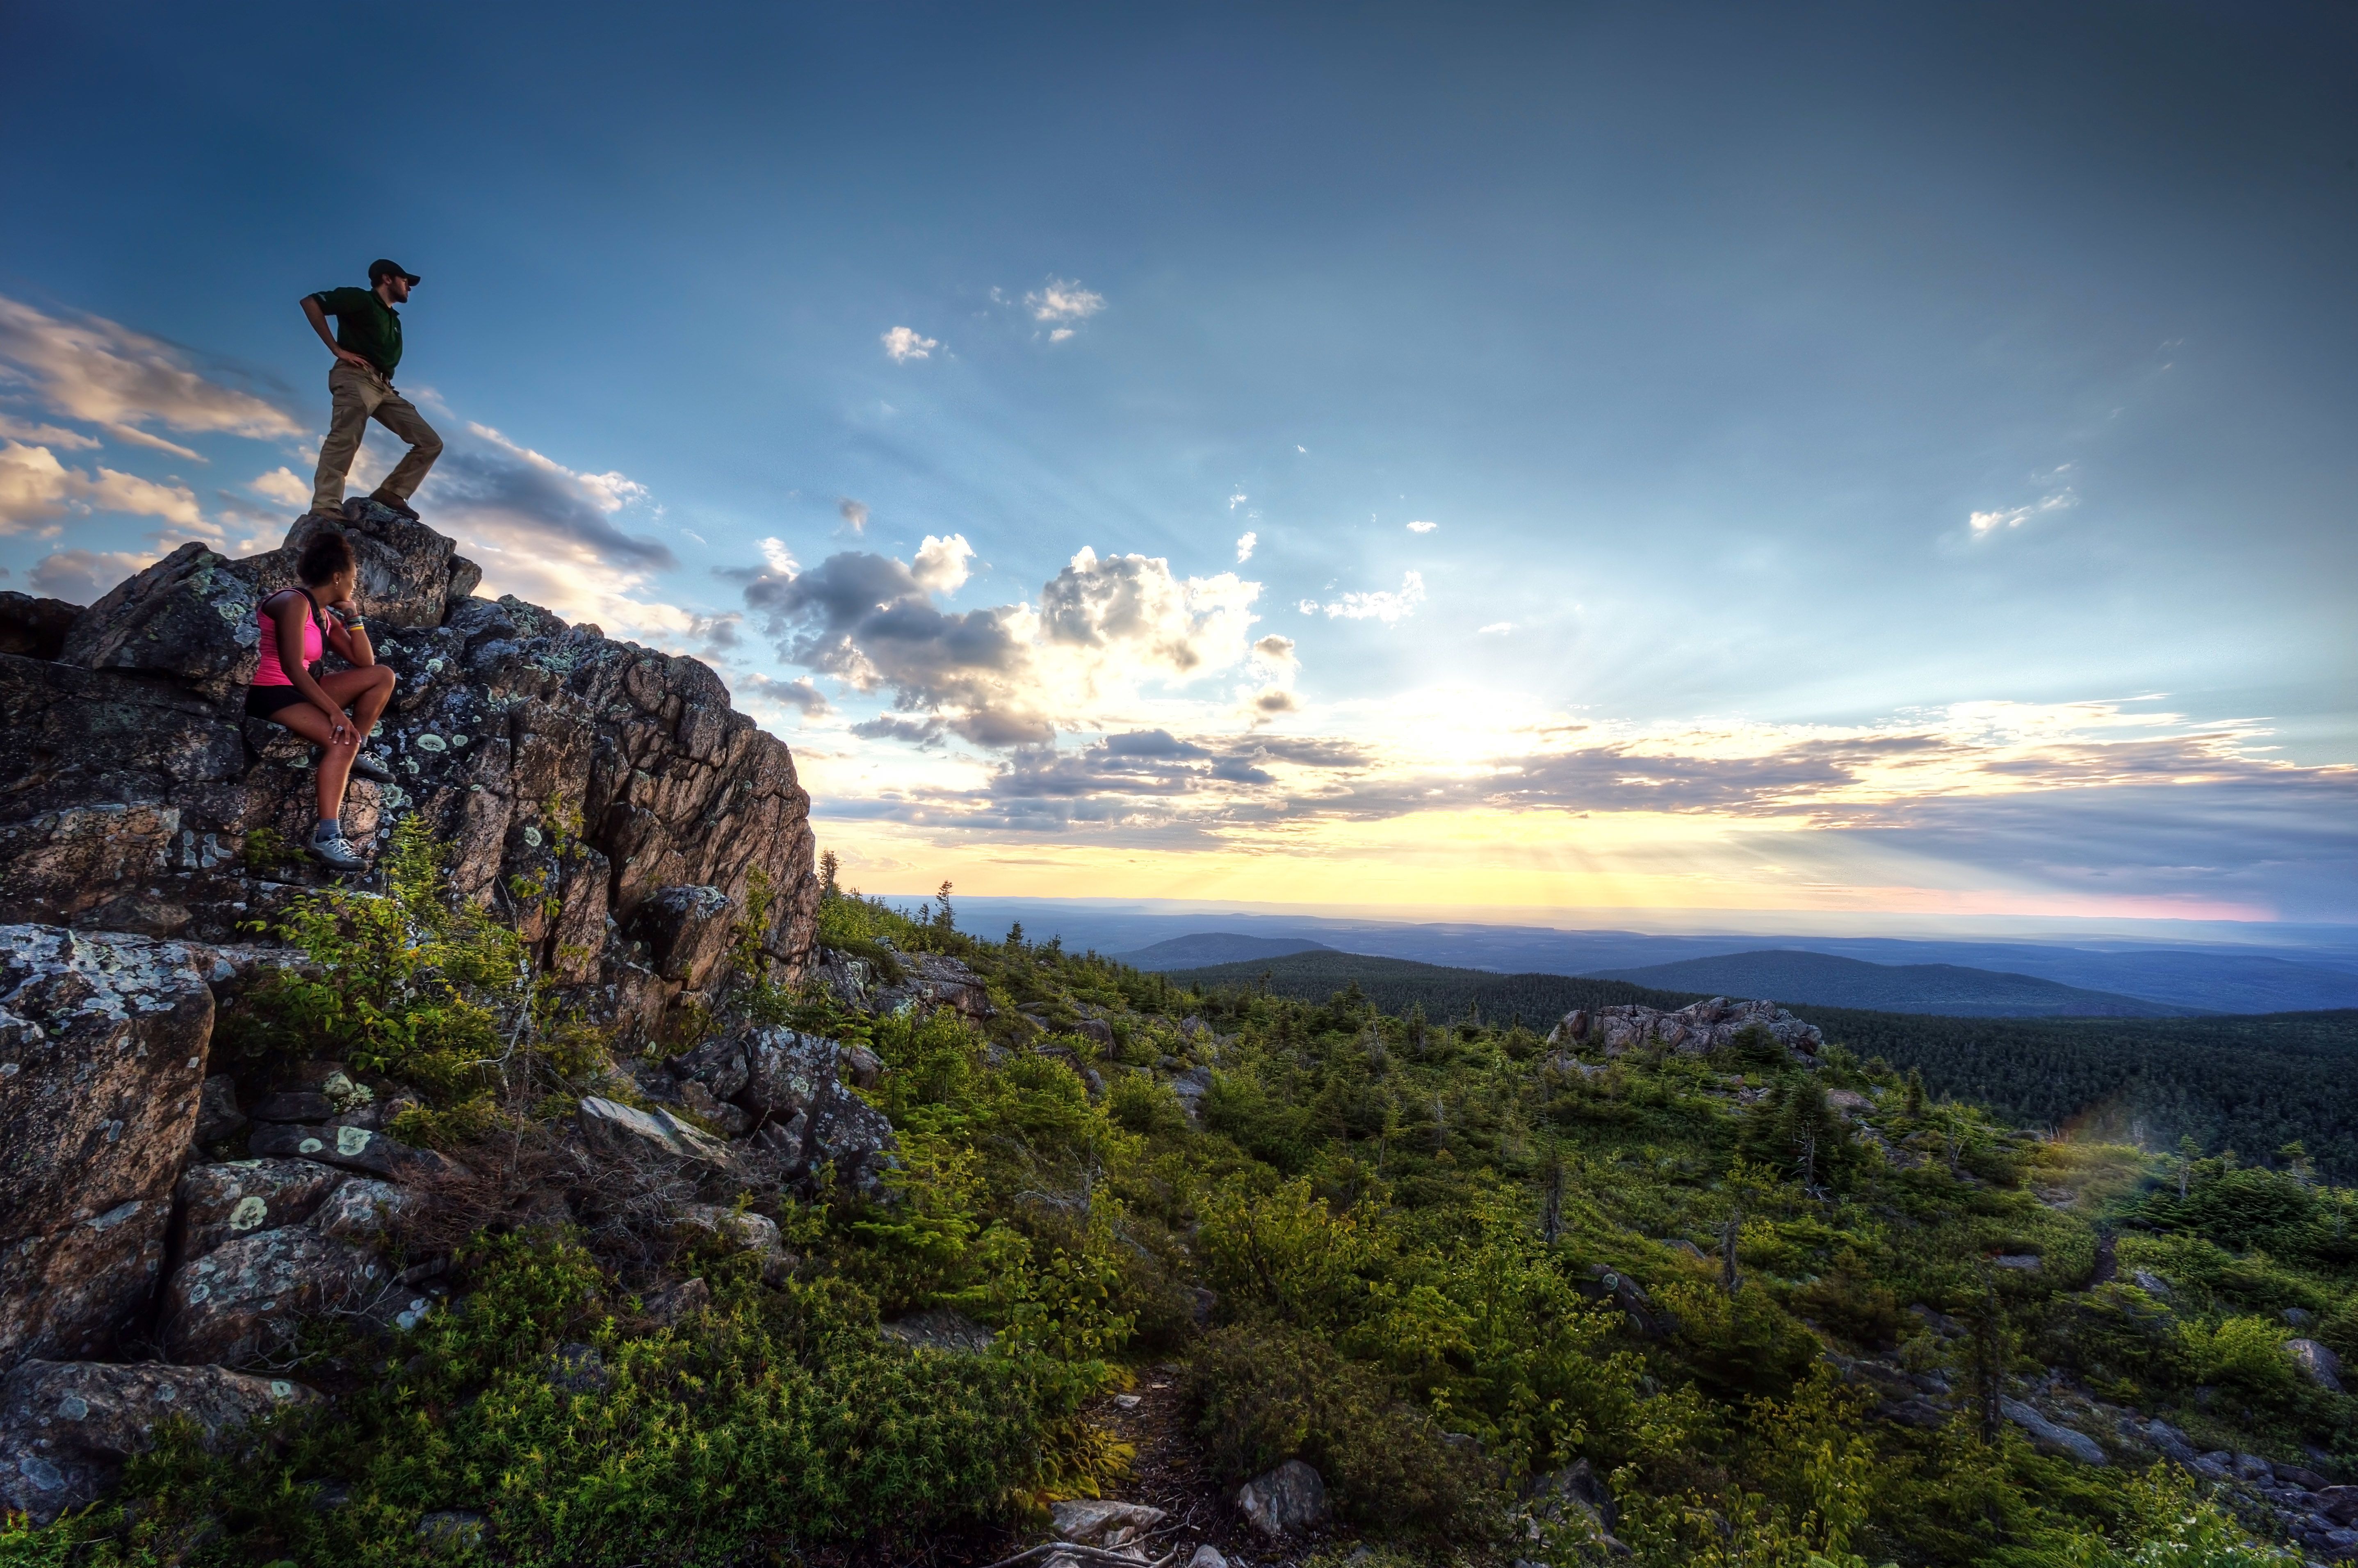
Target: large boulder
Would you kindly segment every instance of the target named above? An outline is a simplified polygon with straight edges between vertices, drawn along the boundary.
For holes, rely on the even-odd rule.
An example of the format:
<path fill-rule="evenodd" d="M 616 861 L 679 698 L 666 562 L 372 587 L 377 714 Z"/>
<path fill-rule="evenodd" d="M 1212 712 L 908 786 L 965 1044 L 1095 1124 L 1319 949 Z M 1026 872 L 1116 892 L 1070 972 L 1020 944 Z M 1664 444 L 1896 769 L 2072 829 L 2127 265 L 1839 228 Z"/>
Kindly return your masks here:
<path fill-rule="evenodd" d="M 87 1357 L 109 1348 L 116 1333 L 152 1300 L 163 1263 L 172 1188 L 193 1138 L 215 1005 L 196 951 L 180 944 L 36 925 L 0 926 L 0 1368 L 29 1357 Z"/>
<path fill-rule="evenodd" d="M 368 851 L 403 817 L 421 816 L 448 850 L 450 880 L 467 897 L 511 901 L 535 955 L 633 1044 L 660 1034 L 676 1011 L 711 1003 L 732 978 L 731 929 L 759 902 L 768 912 L 749 946 L 770 979 L 799 981 L 814 943 L 817 894 L 807 803 L 786 747 L 731 707 L 727 687 L 702 663 L 615 641 L 519 600 L 471 598 L 478 575 L 435 530 L 358 503 L 341 525 L 358 548 L 378 655 L 399 679 L 377 742 L 395 782 L 353 781 L 341 814 L 348 836 Z M 292 579 L 296 556 L 320 521 L 302 520 L 278 550 L 234 561 L 193 543 L 145 569 L 76 616 L 55 661 L 0 651 L 0 917 L 224 943 L 330 877 L 298 851 L 314 815 L 310 748 L 275 725 L 243 719 L 242 696 L 259 646 L 258 600 Z"/>
<path fill-rule="evenodd" d="M 121 671 L 172 676 L 216 698 L 252 680 L 261 635 L 257 614 L 260 599 L 292 581 L 292 562 L 269 556 L 241 563 L 192 540 L 126 579 L 77 616 L 58 656 L 61 662 L 91 670 Z"/>
<path fill-rule="evenodd" d="M 124 1462 L 151 1447 L 155 1426 L 172 1417 L 194 1422 L 205 1446 L 217 1453 L 233 1447 L 258 1419 L 319 1400 L 312 1390 L 290 1380 L 243 1375 L 215 1367 L 64 1362 L 27 1360 L 0 1379 L 0 1503 L 27 1515 L 37 1527 L 98 1499 L 116 1484 Z"/>
<path fill-rule="evenodd" d="M 371 620 L 396 627 L 438 627 L 449 605 L 469 596 L 481 580 L 481 568 L 455 553 L 454 542 L 424 524 L 411 520 L 366 497 L 347 501 L 341 519 L 305 514 L 287 534 L 281 553 L 295 558 L 315 535 L 329 528 L 342 532 L 354 548 L 359 578 L 358 595 L 368 607 Z"/>
<path fill-rule="evenodd" d="M 293 1338 L 303 1318 L 327 1314 L 366 1314 L 389 1301 L 395 1283 L 391 1271 L 373 1249 L 327 1237 L 299 1224 L 238 1237 L 176 1271 L 165 1292 L 161 1327 L 166 1351 L 175 1362 L 250 1364 L 274 1353 Z"/>

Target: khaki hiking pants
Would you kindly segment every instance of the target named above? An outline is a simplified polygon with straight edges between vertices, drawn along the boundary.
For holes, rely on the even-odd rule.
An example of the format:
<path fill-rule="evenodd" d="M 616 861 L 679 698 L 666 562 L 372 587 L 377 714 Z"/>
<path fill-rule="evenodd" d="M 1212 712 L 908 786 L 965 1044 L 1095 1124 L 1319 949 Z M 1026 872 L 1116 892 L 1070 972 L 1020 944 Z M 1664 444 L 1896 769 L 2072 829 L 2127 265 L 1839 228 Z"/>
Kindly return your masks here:
<path fill-rule="evenodd" d="M 372 416 L 410 447 L 379 487 L 380 492 L 406 502 L 418 487 L 443 449 L 442 440 L 409 401 L 395 391 L 387 380 L 373 370 L 363 370 L 339 360 L 334 362 L 328 379 L 332 401 L 330 427 L 321 446 L 312 503 L 314 512 L 335 512 L 342 505 L 346 478 L 360 447 L 365 427 Z"/>

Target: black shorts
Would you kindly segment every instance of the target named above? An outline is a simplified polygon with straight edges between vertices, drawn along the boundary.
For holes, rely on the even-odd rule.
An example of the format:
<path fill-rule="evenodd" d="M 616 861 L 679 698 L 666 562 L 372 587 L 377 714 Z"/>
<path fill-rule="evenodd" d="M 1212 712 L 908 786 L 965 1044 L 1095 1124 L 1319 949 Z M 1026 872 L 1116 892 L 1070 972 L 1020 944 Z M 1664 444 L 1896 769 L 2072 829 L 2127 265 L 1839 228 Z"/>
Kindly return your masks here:
<path fill-rule="evenodd" d="M 308 701 L 293 685 L 281 686 L 250 686 L 244 708 L 249 717 L 260 719 L 273 719 L 281 709 Z"/>

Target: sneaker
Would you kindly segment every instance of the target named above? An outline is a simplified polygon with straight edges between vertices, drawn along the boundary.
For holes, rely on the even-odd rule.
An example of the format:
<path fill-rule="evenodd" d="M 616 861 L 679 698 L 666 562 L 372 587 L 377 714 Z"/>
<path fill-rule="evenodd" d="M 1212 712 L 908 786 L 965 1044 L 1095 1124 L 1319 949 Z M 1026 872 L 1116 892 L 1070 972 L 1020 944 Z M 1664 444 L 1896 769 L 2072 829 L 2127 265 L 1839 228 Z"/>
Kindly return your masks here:
<path fill-rule="evenodd" d="M 341 835 L 326 839 L 312 838 L 308 847 L 310 854 L 334 871 L 350 873 L 367 871 L 367 864 L 348 839 Z"/>
<path fill-rule="evenodd" d="M 414 523 L 422 521 L 419 515 L 406 500 L 391 496 L 380 492 L 370 494 L 368 500 L 405 519 Z"/>
<path fill-rule="evenodd" d="M 356 755 L 351 770 L 352 774 L 383 784 L 395 783 L 395 774 L 385 763 L 368 752 L 361 752 Z"/>

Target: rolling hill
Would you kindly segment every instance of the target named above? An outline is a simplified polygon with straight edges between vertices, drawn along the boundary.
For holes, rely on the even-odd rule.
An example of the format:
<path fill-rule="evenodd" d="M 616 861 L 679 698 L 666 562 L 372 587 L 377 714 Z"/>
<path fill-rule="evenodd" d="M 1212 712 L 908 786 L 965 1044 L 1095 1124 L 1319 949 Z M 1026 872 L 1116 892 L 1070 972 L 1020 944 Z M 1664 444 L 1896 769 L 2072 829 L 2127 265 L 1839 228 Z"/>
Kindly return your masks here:
<path fill-rule="evenodd" d="M 1326 945 L 1304 938 L 1260 936 L 1227 932 L 1193 933 L 1160 941 L 1134 951 L 1108 955 L 1115 960 L 1149 972 L 1274 958 L 1303 953 L 1332 951 Z"/>
<path fill-rule="evenodd" d="M 1594 971 L 1593 977 L 1673 990 L 1877 1011 L 1984 1017 L 2175 1017 L 2202 1011 L 2022 975 L 1943 964 L 1880 964 L 1821 953 L 1791 949 L 1771 949 L 1693 958 L 1647 967 Z"/>
<path fill-rule="evenodd" d="M 1788 1003 L 1791 1011 L 1861 1057 L 1881 1056 L 1900 1069 L 1919 1068 L 1934 1095 L 1979 1101 L 2017 1124 L 2069 1126 L 2164 1148 L 2190 1134 L 2207 1149 L 2231 1148 L 2265 1155 L 2299 1138 L 2321 1168 L 2343 1177 L 2358 1173 L 2358 1010 L 2203 1017 L 1992 1018 L 1869 1011 Z M 1544 1030 L 1572 1008 L 1629 1003 L 1671 1008 L 1697 999 L 1613 979 L 1537 974 L 1507 975 L 1328 951 L 1166 974 L 1172 983 L 1206 990 L 1262 989 L 1290 998 L 1321 1001 L 1354 984 L 1384 1012 L 1399 1014 L 1419 1006 L 1435 1022 L 1478 1017 Z"/>

